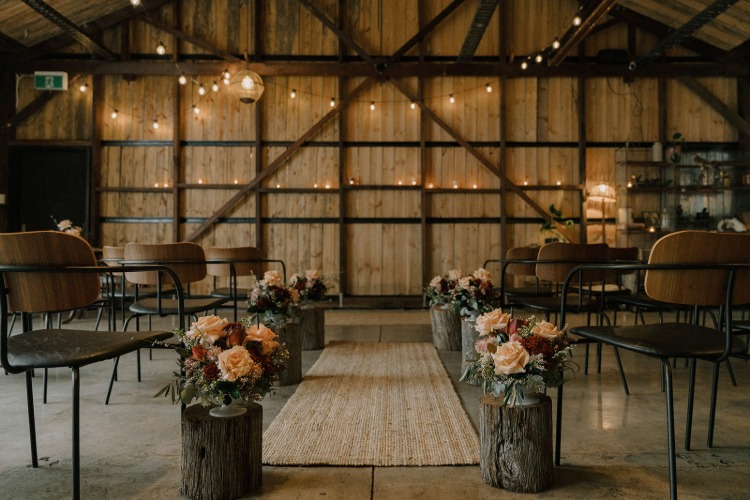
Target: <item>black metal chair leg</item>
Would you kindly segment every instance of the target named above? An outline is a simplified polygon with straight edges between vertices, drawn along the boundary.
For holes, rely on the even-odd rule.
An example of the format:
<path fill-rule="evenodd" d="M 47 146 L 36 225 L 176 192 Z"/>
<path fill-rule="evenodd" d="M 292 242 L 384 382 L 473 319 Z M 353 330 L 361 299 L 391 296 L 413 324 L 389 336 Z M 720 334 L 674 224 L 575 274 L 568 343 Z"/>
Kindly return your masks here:
<path fill-rule="evenodd" d="M 666 388 L 667 431 L 668 443 L 670 495 L 670 500 L 677 500 L 676 463 L 675 437 L 674 428 L 674 414 L 673 399 L 672 372 L 670 364 L 668 359 L 662 359 L 663 375 Z"/>
<path fill-rule="evenodd" d="M 80 500 L 80 431 L 79 378 L 79 367 L 72 367 L 72 382 L 73 386 L 72 393 L 73 400 L 72 413 L 72 465 L 73 469 L 72 486 L 72 498 L 75 500 Z"/>
<path fill-rule="evenodd" d="M 37 444 L 36 441 L 35 422 L 33 396 L 32 375 L 31 371 L 27 371 L 26 374 L 27 400 L 29 424 L 30 440 L 31 449 L 32 467 L 38 467 Z"/>
<path fill-rule="evenodd" d="M 694 398 L 696 368 L 697 360 L 692 358 L 690 365 L 689 379 L 688 396 L 688 401 L 685 436 L 685 447 L 686 451 L 689 451 L 691 447 L 691 438 L 692 422 Z"/>
<path fill-rule="evenodd" d="M 725 361 L 732 385 L 736 388 L 737 384 L 731 364 L 731 361 L 732 360 L 728 359 Z"/>
<path fill-rule="evenodd" d="M 589 343 L 586 343 L 585 354 L 584 373 L 586 375 L 588 374 L 589 356 Z"/>
<path fill-rule="evenodd" d="M 113 387 L 114 382 L 116 378 L 118 363 L 119 365 L 119 356 L 114 359 L 114 364 L 111 378 L 107 394 L 105 401 L 105 405 L 109 403 L 110 398 Z"/>
<path fill-rule="evenodd" d="M 613 347 L 614 352 L 618 367 L 625 394 L 629 396 L 629 389 L 624 371 L 619 353 L 618 347 Z"/>
<path fill-rule="evenodd" d="M 48 378 L 48 368 L 44 368 L 43 379 L 43 404 L 47 404 L 47 400 Z"/>
<path fill-rule="evenodd" d="M 562 419 L 563 385 L 560 385 L 557 390 L 557 410 L 556 414 L 555 445 L 555 453 L 554 462 L 556 466 L 560 466 L 561 452 L 561 435 Z"/>
<path fill-rule="evenodd" d="M 140 349 L 136 349 L 137 367 L 137 381 L 141 383 L 141 362 Z"/>
<path fill-rule="evenodd" d="M 98 312 L 97 315 L 94 332 L 95 331 L 98 331 L 98 329 L 100 325 L 101 320 L 104 309 L 104 307 L 100 307 Z"/>
<path fill-rule="evenodd" d="M 719 363 L 714 363 L 710 408 L 707 441 L 707 447 L 713 447 L 713 435 L 715 420 L 716 405 L 718 388 L 719 368 Z"/>

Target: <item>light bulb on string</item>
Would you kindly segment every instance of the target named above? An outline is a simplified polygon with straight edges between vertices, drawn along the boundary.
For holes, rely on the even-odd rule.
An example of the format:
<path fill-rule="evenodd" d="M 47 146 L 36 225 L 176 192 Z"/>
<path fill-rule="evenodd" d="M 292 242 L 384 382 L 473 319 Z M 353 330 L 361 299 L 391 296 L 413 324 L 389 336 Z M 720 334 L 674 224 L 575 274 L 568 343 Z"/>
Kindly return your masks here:
<path fill-rule="evenodd" d="M 156 49 L 156 53 L 159 55 L 163 55 L 166 53 L 166 49 L 164 45 L 160 40 L 159 42 Z"/>
<path fill-rule="evenodd" d="M 449 97 L 449 101 L 452 105 L 453 104 L 455 103 L 455 99 L 452 93 L 451 95 L 450 93 Z"/>
<path fill-rule="evenodd" d="M 219 90 L 219 86 L 217 82 L 215 80 L 212 85 L 212 91 L 214 92 L 218 92 Z"/>
<path fill-rule="evenodd" d="M 573 20 L 573 25 L 576 26 L 580 26 L 582 22 L 582 20 L 580 16 L 575 16 Z"/>
<path fill-rule="evenodd" d="M 193 105 L 192 108 L 193 111 L 196 115 L 200 113 L 200 108 L 195 105 Z"/>
<path fill-rule="evenodd" d="M 528 64 L 526 60 L 522 61 L 521 66 L 520 66 L 522 70 L 526 70 L 528 68 Z"/>
<path fill-rule="evenodd" d="M 290 97 L 291 99 L 295 99 L 297 95 L 296 90 L 297 89 L 292 89 L 292 91 L 290 93 Z"/>
<path fill-rule="evenodd" d="M 330 106 L 331 107 L 335 107 L 335 98 L 333 97 L 331 97 L 330 104 L 329 102 Z"/>
<path fill-rule="evenodd" d="M 141 0 L 130 0 L 131 5 L 135 7 L 139 6 L 141 4 Z"/>
<path fill-rule="evenodd" d="M 416 108 L 416 104 L 415 101 L 411 101 L 410 106 L 411 109 L 415 109 Z"/>
<path fill-rule="evenodd" d="M 230 79 L 231 77 L 231 75 L 228 69 L 225 69 L 222 74 L 223 79 Z"/>
<path fill-rule="evenodd" d="M 234 178 L 233 183 L 233 184 L 237 185 L 239 184 L 239 180 L 238 178 Z"/>
<path fill-rule="evenodd" d="M 487 83 L 485 88 L 488 93 L 491 93 L 492 91 L 493 90 L 491 85 L 489 84 L 491 83 Z"/>
<path fill-rule="evenodd" d="M 201 84 L 200 82 L 198 90 L 199 95 L 203 96 L 204 95 L 206 94 L 206 90 L 202 82 Z"/>
<path fill-rule="evenodd" d="M 186 85 L 187 81 L 187 78 L 185 74 L 183 72 L 178 78 L 178 83 L 181 85 Z"/>
<path fill-rule="evenodd" d="M 558 38 L 557 37 L 553 40 L 552 47 L 552 48 L 556 50 L 560 48 L 560 42 Z"/>
<path fill-rule="evenodd" d="M 114 109 L 111 114 L 111 118 L 114 119 L 116 119 L 118 116 L 118 110 L 116 109 Z"/>
<path fill-rule="evenodd" d="M 81 93 L 85 93 L 88 89 L 88 84 L 84 82 L 79 86 L 79 90 Z"/>
<path fill-rule="evenodd" d="M 543 60 L 543 56 L 541 54 L 537 54 L 535 57 L 535 62 L 537 63 L 541 63 Z"/>
<path fill-rule="evenodd" d="M 370 108 L 371 111 L 374 111 L 375 109 L 375 105 L 374 101 L 371 101 Z"/>
<path fill-rule="evenodd" d="M 159 124 L 157 119 L 155 117 L 152 122 L 152 127 L 153 129 L 157 129 L 159 128 Z"/>

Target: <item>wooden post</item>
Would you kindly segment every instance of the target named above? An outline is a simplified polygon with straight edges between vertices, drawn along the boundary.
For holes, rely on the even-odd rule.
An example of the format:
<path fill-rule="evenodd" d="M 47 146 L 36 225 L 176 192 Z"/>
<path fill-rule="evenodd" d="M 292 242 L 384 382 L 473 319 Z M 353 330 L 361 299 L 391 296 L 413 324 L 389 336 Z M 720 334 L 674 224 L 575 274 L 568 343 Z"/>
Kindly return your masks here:
<path fill-rule="evenodd" d="M 271 328 L 277 333 L 280 342 L 285 343 L 290 355 L 286 362 L 286 369 L 279 374 L 278 386 L 296 385 L 302 381 L 301 353 L 302 347 L 300 328 L 300 324 L 287 321 L 284 326 Z"/>
<path fill-rule="evenodd" d="M 539 403 L 526 406 L 505 406 L 501 398 L 496 399 L 491 395 L 480 397 L 479 429 L 480 433 L 480 469 L 483 480 L 489 485 L 515 492 L 541 492 L 552 484 L 554 476 L 552 437 L 552 419 L 551 400 L 548 396 L 539 394 Z"/>
<path fill-rule="evenodd" d="M 325 310 L 321 307 L 310 305 L 302 308 L 299 320 L 299 324 L 301 339 L 301 350 L 317 350 L 325 348 Z"/>
<path fill-rule="evenodd" d="M 467 353 L 475 352 L 475 342 L 479 339 L 479 335 L 475 328 L 475 321 L 465 319 L 461 319 L 461 326 L 462 350 L 462 373 L 464 373 L 467 364 L 465 360 Z M 482 383 L 478 380 L 466 380 L 463 382 L 472 385 L 479 385 Z"/>
<path fill-rule="evenodd" d="M 461 338 L 461 320 L 459 315 L 450 307 L 445 307 L 437 305 L 430 308 L 430 315 L 432 330 L 433 343 L 436 349 L 441 350 L 457 351 L 462 349 Z"/>
<path fill-rule="evenodd" d="M 181 493 L 192 499 L 200 499 L 223 500 L 244 497 L 261 486 L 262 480 L 262 407 L 255 402 L 247 406 L 248 410 L 243 416 L 228 418 L 217 418 L 209 415 L 210 408 L 199 405 L 189 406 L 182 415 L 182 445 L 181 472 L 182 476 Z"/>

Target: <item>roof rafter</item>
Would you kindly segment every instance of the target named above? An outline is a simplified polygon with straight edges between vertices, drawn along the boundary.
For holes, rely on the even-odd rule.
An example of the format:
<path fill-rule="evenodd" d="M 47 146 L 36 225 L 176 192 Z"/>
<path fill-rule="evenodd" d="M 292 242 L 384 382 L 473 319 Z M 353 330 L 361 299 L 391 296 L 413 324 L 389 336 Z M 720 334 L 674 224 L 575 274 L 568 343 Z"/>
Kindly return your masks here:
<path fill-rule="evenodd" d="M 183 41 L 197 46 L 224 60 L 232 62 L 243 62 L 244 60 L 232 54 L 222 51 L 205 41 L 166 24 L 146 16 L 141 16 L 139 19 Z"/>
<path fill-rule="evenodd" d="M 548 64 L 552 66 L 556 66 L 562 63 L 569 52 L 571 52 L 593 29 L 598 22 L 617 4 L 617 0 L 602 0 L 598 2 L 593 2 L 594 6 L 587 12 L 583 15 L 579 16 L 582 22 L 577 26 L 571 26 L 568 31 L 564 34 L 560 40 L 560 47 L 549 59 Z"/>
<path fill-rule="evenodd" d="M 480 0 L 470 27 L 463 44 L 459 52 L 457 62 L 471 62 L 479 44 L 496 9 L 499 0 Z"/>

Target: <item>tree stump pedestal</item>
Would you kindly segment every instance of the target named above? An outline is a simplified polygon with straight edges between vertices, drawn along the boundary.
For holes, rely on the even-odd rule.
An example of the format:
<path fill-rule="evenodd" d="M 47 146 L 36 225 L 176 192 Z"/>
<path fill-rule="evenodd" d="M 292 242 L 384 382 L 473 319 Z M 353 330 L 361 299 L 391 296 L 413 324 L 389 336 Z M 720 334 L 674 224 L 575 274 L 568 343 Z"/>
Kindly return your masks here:
<path fill-rule="evenodd" d="M 291 322 L 287 321 L 283 326 L 278 326 L 273 328 L 279 337 L 278 342 L 286 344 L 286 347 L 289 352 L 289 357 L 286 361 L 286 369 L 279 374 L 278 386 L 285 386 L 299 384 L 302 380 L 302 359 L 301 355 L 302 347 L 302 341 L 299 323 Z"/>
<path fill-rule="evenodd" d="M 299 322 L 301 334 L 301 350 L 317 350 L 325 348 L 325 309 L 312 305 L 303 307 L 299 318 Z"/>
<path fill-rule="evenodd" d="M 462 366 L 461 373 L 464 374 L 467 364 L 465 359 L 467 353 L 475 352 L 475 344 L 479 339 L 479 333 L 476 331 L 475 326 L 476 322 L 471 320 L 464 319 L 460 321 L 461 325 L 462 359 Z M 463 382 L 470 385 L 479 385 L 482 383 L 478 380 L 464 380 Z"/>
<path fill-rule="evenodd" d="M 210 408 L 199 405 L 189 406 L 182 415 L 181 493 L 191 499 L 208 500 L 226 500 L 244 497 L 260 487 L 262 482 L 262 407 L 255 402 L 247 406 L 247 413 L 238 417 L 226 418 L 213 417 L 209 415 Z"/>
<path fill-rule="evenodd" d="M 538 394 L 539 403 L 523 406 L 505 406 L 501 397 L 496 399 L 491 395 L 481 396 L 480 401 L 479 429 L 480 431 L 480 469 L 483 480 L 489 485 L 515 492 L 541 492 L 552 484 L 554 477 L 552 434 L 552 407 L 551 400 L 547 395 Z"/>
<path fill-rule="evenodd" d="M 441 350 L 456 351 L 461 350 L 461 320 L 459 315 L 450 307 L 445 307 L 438 305 L 430 307 L 430 315 L 432 330 L 433 343 L 436 349 Z"/>

